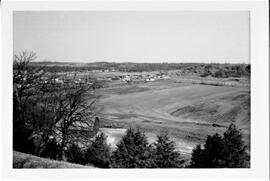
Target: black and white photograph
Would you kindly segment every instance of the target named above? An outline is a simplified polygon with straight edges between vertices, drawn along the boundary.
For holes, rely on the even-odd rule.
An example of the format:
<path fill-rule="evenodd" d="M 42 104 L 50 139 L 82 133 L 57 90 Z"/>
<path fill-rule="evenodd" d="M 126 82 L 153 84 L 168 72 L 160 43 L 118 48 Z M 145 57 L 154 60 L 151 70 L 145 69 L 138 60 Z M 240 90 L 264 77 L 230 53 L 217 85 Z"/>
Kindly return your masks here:
<path fill-rule="evenodd" d="M 256 148 L 268 152 L 268 138 L 265 130 L 258 131 L 256 125 L 269 130 L 268 121 L 269 112 L 263 111 L 270 108 L 267 102 L 268 95 L 262 98 L 268 87 L 265 70 L 268 70 L 266 59 L 261 59 L 264 64 L 253 58 L 261 51 L 255 47 L 256 40 L 253 35 L 255 17 L 253 11 L 244 8 L 240 9 L 175 9 L 110 9 L 56 9 L 42 8 L 42 4 L 37 10 L 32 7 L 28 9 L 16 8 L 9 12 L 11 20 L 10 58 L 10 83 L 11 106 L 9 139 L 12 170 L 56 170 L 60 169 L 77 170 L 109 169 L 114 171 L 129 170 L 174 170 L 180 173 L 186 170 L 191 172 L 204 169 L 210 173 L 214 170 L 227 172 L 232 170 L 247 173 L 252 169 L 257 169 L 258 152 L 252 152 L 256 145 L 265 143 L 265 149 Z M 258 101 L 263 100 L 261 112 L 257 111 L 259 107 L 255 100 L 254 95 Z M 264 141 L 257 143 L 260 133 Z M 265 67 L 260 73 L 259 65 Z M 258 90 L 253 92 L 256 82 Z M 259 74 L 262 79 L 258 81 Z"/>
<path fill-rule="evenodd" d="M 159 11 L 155 12 L 143 11 L 129 12 L 40 12 L 14 11 L 13 16 L 14 57 L 13 72 L 13 145 L 14 153 L 13 167 L 47 168 L 67 167 L 132 168 L 248 168 L 250 163 L 250 81 L 249 38 L 249 12 L 229 12 L 225 11 L 215 12 L 208 11 L 204 12 Z"/>

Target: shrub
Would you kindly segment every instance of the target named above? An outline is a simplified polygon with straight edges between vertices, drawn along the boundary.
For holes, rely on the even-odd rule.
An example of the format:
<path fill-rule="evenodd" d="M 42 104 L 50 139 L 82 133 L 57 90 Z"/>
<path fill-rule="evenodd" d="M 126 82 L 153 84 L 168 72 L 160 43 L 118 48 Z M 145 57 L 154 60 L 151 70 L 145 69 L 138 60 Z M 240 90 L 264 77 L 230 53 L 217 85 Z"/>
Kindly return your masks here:
<path fill-rule="evenodd" d="M 29 138 L 32 134 L 32 130 L 29 129 L 21 124 L 19 124 L 15 123 L 14 125 L 13 123 L 13 149 L 17 151 L 26 152 L 24 153 L 34 154 L 35 152 L 35 144 L 34 146 L 33 142 L 29 141 Z"/>
<path fill-rule="evenodd" d="M 60 159 L 60 155 L 61 155 L 60 151 L 60 147 L 57 143 L 54 137 L 53 139 L 49 139 L 46 145 L 44 146 L 43 151 L 42 151 L 40 156 L 43 157 L 52 159 L 56 160 Z"/>
<path fill-rule="evenodd" d="M 82 165 L 86 164 L 85 156 L 84 155 L 84 151 L 76 144 L 75 143 L 71 144 L 66 151 L 66 154 L 65 155 L 68 162 L 69 162 L 80 164 L 84 164 Z"/>
<path fill-rule="evenodd" d="M 203 70 L 203 71 L 200 75 L 200 77 L 206 77 L 211 75 L 211 72 L 208 70 Z"/>
<path fill-rule="evenodd" d="M 249 75 L 250 75 L 251 69 L 250 65 L 247 65 L 245 68 L 246 74 Z"/>
<path fill-rule="evenodd" d="M 211 76 L 218 78 L 226 78 L 229 76 L 227 76 L 225 71 L 221 69 L 217 71 Z"/>

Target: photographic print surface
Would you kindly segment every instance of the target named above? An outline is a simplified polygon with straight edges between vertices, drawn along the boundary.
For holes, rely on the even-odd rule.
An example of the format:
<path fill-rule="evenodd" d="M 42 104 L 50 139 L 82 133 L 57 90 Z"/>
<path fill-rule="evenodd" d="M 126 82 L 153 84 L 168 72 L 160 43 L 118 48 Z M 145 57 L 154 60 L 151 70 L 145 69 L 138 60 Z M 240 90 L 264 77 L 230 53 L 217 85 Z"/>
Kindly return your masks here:
<path fill-rule="evenodd" d="M 13 11 L 13 46 L 14 50 L 13 73 L 13 168 L 250 168 L 250 26 L 248 11 Z"/>

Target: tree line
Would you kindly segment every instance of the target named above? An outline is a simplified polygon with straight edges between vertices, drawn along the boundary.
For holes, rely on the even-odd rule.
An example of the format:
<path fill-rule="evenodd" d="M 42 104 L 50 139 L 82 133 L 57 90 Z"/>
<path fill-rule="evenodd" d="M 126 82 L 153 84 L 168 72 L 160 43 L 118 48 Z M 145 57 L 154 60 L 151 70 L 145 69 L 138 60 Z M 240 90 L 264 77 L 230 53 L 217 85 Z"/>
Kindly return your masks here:
<path fill-rule="evenodd" d="M 250 160 L 247 148 L 242 139 L 241 132 L 232 123 L 222 136 L 218 134 L 215 134 L 207 137 L 206 141 L 202 149 L 201 145 L 197 145 L 192 151 L 190 162 L 186 161 L 181 153 L 177 150 L 175 142 L 170 139 L 169 135 L 165 133 L 158 135 L 156 141 L 153 143 L 149 143 L 145 134 L 139 129 L 128 129 L 125 134 L 117 145 L 115 149 L 111 149 L 110 145 L 107 144 L 106 137 L 103 133 L 98 134 L 91 144 L 87 147 L 82 149 L 74 143 L 67 151 L 67 161 L 74 163 L 85 165 L 93 165 L 100 168 L 250 168 Z"/>
<path fill-rule="evenodd" d="M 125 72 L 142 72 L 161 71 L 178 70 L 185 74 L 197 74 L 203 77 L 208 76 L 217 77 L 217 78 L 221 77 L 225 78 L 226 77 L 235 77 L 250 76 L 250 64 L 228 64 L 208 63 L 210 64 L 204 63 L 123 63 L 103 62 L 89 63 L 82 65 L 75 66 L 74 67 L 75 63 L 71 63 L 67 65 L 67 63 L 63 63 L 63 64 L 55 62 L 40 62 L 38 63 L 32 63 L 31 66 L 50 65 L 45 67 L 44 69 L 49 72 L 69 72 L 74 71 L 78 72 L 98 70 L 104 71 L 105 70 L 113 70 Z"/>

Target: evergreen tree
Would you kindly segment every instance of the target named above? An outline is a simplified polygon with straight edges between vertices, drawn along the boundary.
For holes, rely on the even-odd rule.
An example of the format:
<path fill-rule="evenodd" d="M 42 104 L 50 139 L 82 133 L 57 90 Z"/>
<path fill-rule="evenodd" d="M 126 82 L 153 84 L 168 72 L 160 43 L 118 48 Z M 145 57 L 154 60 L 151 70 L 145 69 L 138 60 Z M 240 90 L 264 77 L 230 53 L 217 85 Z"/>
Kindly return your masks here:
<path fill-rule="evenodd" d="M 225 146 L 223 138 L 218 134 L 217 133 L 212 136 L 208 136 L 208 137 L 204 146 L 204 152 L 202 156 L 204 156 L 202 162 L 204 166 L 204 168 L 217 168 L 224 167 L 224 154 Z"/>
<path fill-rule="evenodd" d="M 204 150 L 202 150 L 201 145 L 197 145 L 196 148 L 193 149 L 192 154 L 190 165 L 187 167 L 194 168 L 203 168 L 204 166 L 205 161 L 204 160 L 205 156 L 204 155 Z"/>
<path fill-rule="evenodd" d="M 227 168 L 236 168 L 249 167 L 249 157 L 247 152 L 246 151 L 247 147 L 242 139 L 242 137 L 241 133 L 236 127 L 234 124 L 231 124 L 228 129 L 224 134 L 224 140 L 226 147 L 224 155 L 225 155 L 226 161 L 225 159 L 225 164 Z"/>
<path fill-rule="evenodd" d="M 176 151 L 175 142 L 170 140 L 168 135 L 166 134 L 162 134 L 157 137 L 157 141 L 158 142 L 154 143 L 154 157 L 155 167 L 158 168 L 174 168 L 181 167 L 181 165 L 183 162 L 180 158 L 180 153 Z"/>
<path fill-rule="evenodd" d="M 106 136 L 102 133 L 100 134 L 98 134 L 95 139 L 86 151 L 85 158 L 87 162 L 87 163 L 91 163 L 96 166 L 102 168 L 109 168 L 110 166 L 110 149 L 106 141 Z"/>
<path fill-rule="evenodd" d="M 198 146 L 193 150 L 190 167 L 195 168 L 217 168 L 224 167 L 224 154 L 225 146 L 223 138 L 218 134 L 217 133 L 212 136 L 208 136 L 205 144 L 204 145 L 204 149 L 201 149 L 200 145 L 196 145 Z"/>
<path fill-rule="evenodd" d="M 153 163 L 154 165 L 151 155 L 152 151 L 153 153 L 153 148 L 148 144 L 147 139 L 144 133 L 142 133 L 138 128 L 135 132 L 135 130 L 131 128 L 127 130 L 126 135 L 125 135 L 117 146 L 117 149 L 113 152 L 112 159 L 112 166 L 116 168 L 146 168 L 153 167 Z"/>
<path fill-rule="evenodd" d="M 208 136 L 205 144 L 202 150 L 199 144 L 193 151 L 192 154 L 191 162 L 189 167 L 194 168 L 244 168 L 249 167 L 249 156 L 246 150 L 246 146 L 243 141 L 241 133 L 234 124 L 231 124 L 225 133 L 223 138 L 219 134 L 215 134 L 212 136 Z"/>

